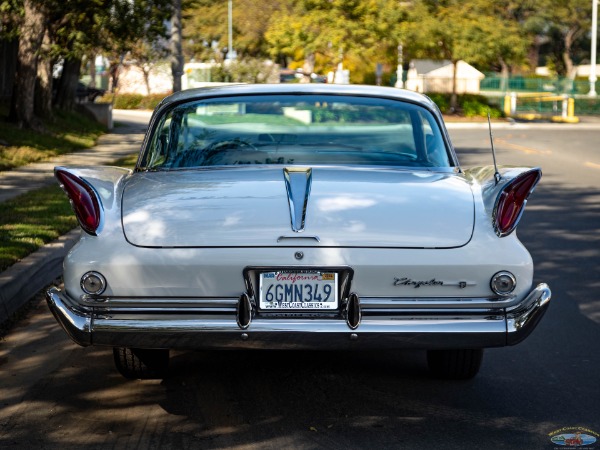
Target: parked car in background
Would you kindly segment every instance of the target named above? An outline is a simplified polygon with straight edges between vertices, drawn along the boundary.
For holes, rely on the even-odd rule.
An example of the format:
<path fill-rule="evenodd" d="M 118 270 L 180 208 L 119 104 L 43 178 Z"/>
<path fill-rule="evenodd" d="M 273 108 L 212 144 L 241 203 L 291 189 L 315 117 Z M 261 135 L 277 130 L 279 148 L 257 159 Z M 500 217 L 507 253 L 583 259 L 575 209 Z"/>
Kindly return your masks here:
<path fill-rule="evenodd" d="M 93 102 L 99 97 L 103 96 L 106 92 L 106 90 L 88 86 L 81 82 L 78 82 L 76 92 L 76 97 L 77 101 L 82 102 L 88 101 Z"/>
<path fill-rule="evenodd" d="M 48 307 L 77 344 L 112 346 L 117 369 L 128 378 L 162 377 L 167 369 L 170 349 L 425 349 L 430 369 L 439 377 L 472 378 L 479 370 L 484 348 L 518 344 L 533 331 L 549 304 L 551 293 L 547 284 L 533 285 L 533 260 L 514 232 L 528 198 L 542 175 L 539 168 L 501 168 L 497 177 L 493 167 L 466 169 L 460 165 L 437 106 L 424 95 L 391 88 L 313 84 L 283 84 L 275 85 L 238 85 L 179 92 L 163 100 L 154 112 L 135 170 L 110 167 L 56 167 L 55 174 L 72 203 L 82 230 L 81 240 L 64 259 L 64 289 L 52 288 L 47 292 Z"/>

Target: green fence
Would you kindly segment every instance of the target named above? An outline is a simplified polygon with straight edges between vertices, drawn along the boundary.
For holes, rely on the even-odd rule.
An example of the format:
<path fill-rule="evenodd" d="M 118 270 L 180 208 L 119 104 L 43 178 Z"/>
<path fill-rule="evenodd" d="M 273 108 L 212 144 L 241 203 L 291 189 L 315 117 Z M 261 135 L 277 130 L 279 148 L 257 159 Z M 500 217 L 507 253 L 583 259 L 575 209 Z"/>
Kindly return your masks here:
<path fill-rule="evenodd" d="M 495 74 L 487 75 L 480 83 L 481 94 L 493 99 L 499 106 L 503 105 L 504 96 L 514 93 L 532 93 L 561 95 L 566 94 L 575 99 L 575 115 L 600 115 L 600 81 L 596 81 L 596 91 L 599 97 L 589 97 L 590 83 L 588 79 L 551 78 L 543 77 L 530 77 L 514 76 L 507 78 L 499 77 Z M 552 102 L 520 99 L 517 105 L 517 112 L 534 112 L 542 114 L 560 114 L 562 110 L 562 105 L 560 101 Z"/>
<path fill-rule="evenodd" d="M 516 76 L 506 78 L 493 75 L 488 75 L 480 82 L 480 88 L 483 93 L 488 92 L 543 92 L 559 94 L 582 95 L 588 94 L 590 89 L 590 84 L 589 80 L 580 78 L 574 80 L 567 78 L 526 77 Z M 600 81 L 596 81 L 596 91 L 600 93 Z"/>

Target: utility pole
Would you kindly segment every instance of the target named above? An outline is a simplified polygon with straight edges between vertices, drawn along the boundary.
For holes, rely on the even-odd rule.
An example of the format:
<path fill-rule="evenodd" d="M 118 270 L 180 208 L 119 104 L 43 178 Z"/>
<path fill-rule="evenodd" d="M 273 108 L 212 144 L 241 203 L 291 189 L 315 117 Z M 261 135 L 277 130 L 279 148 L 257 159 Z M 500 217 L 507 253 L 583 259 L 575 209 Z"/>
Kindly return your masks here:
<path fill-rule="evenodd" d="M 395 84 L 396 89 L 397 88 L 403 88 L 403 48 L 402 43 L 400 43 L 397 48 L 398 54 L 397 75 L 397 80 Z"/>
<path fill-rule="evenodd" d="M 591 60 L 589 80 L 590 84 L 590 90 L 588 95 L 594 97 L 597 95 L 595 85 L 597 79 L 596 74 L 596 54 L 597 32 L 597 18 L 598 0 L 592 0 L 592 17 L 591 50 Z"/>
<path fill-rule="evenodd" d="M 179 92 L 182 88 L 182 78 L 184 65 L 184 61 L 182 47 L 182 23 L 181 0 L 173 0 L 173 14 L 171 22 L 171 70 L 173 78 L 173 92 Z"/>
<path fill-rule="evenodd" d="M 228 49 L 226 59 L 229 60 L 235 60 L 237 57 L 237 53 L 234 51 L 233 46 L 233 5 L 232 0 L 228 0 Z"/>

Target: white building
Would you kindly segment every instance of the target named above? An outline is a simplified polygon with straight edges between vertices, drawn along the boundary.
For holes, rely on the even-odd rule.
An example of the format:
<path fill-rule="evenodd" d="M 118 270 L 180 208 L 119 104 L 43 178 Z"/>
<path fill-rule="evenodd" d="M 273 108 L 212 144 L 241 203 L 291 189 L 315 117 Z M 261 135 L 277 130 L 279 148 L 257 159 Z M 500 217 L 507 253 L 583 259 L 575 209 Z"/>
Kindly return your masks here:
<path fill-rule="evenodd" d="M 440 93 L 451 93 L 454 73 L 454 65 L 451 61 L 445 60 L 439 61 L 422 59 L 424 60 L 412 60 L 409 65 L 405 87 L 407 89 L 423 93 L 431 92 Z M 466 62 L 460 60 L 457 64 L 457 94 L 467 93 L 478 94 L 480 91 L 480 82 L 486 76 Z"/>

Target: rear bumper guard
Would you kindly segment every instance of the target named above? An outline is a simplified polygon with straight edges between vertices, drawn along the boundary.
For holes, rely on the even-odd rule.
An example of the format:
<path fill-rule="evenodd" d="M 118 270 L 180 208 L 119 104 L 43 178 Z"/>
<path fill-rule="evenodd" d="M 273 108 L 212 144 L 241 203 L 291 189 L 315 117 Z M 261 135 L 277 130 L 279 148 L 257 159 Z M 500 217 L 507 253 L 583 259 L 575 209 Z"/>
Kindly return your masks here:
<path fill-rule="evenodd" d="M 55 318 L 73 340 L 81 346 L 96 345 L 142 348 L 196 348 L 335 349 L 368 348 L 478 348 L 514 345 L 525 339 L 536 327 L 549 305 L 552 293 L 546 284 L 539 284 L 518 304 L 490 314 L 476 314 L 449 308 L 445 314 L 417 314 L 413 316 L 361 315 L 358 296 L 350 313 L 351 320 L 289 317 L 285 318 L 252 317 L 249 301 L 234 314 L 164 314 L 124 315 L 94 312 L 92 308 L 83 308 L 58 288 L 50 288 L 46 294 L 48 305 Z"/>

